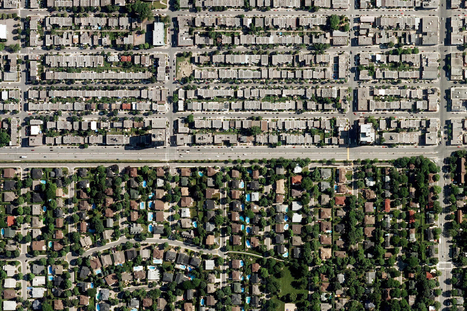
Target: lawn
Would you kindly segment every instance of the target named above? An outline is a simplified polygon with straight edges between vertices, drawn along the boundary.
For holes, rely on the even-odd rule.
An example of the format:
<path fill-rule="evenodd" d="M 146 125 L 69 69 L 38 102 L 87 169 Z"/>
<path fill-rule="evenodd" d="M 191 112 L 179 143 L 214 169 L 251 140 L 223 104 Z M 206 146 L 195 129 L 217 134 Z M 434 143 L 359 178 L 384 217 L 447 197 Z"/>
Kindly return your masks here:
<path fill-rule="evenodd" d="M 277 310 L 280 311 L 284 311 L 285 302 L 281 300 L 281 297 L 285 296 L 289 294 L 294 293 L 298 295 L 303 294 L 307 295 L 308 293 L 306 289 L 299 289 L 295 288 L 292 284 L 297 278 L 293 276 L 289 268 L 286 266 L 283 270 L 283 277 L 277 280 L 280 282 L 281 286 L 279 297 L 275 297 L 274 296 L 273 301 L 278 304 L 278 306 Z"/>
<path fill-rule="evenodd" d="M 160 1 L 154 1 L 152 4 L 152 8 L 155 9 L 166 9 L 167 7 L 168 6 Z"/>

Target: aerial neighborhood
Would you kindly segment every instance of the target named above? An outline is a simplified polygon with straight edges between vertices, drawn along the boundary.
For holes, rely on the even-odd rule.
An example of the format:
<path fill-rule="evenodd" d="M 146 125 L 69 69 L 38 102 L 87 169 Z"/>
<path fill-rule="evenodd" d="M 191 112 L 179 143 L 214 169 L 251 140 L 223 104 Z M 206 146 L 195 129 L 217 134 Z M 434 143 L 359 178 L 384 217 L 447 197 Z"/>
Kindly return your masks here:
<path fill-rule="evenodd" d="M 465 311 L 467 283 L 466 194 L 467 154 L 467 28 L 464 1 L 412 0 L 64 0 L 0 0 L 0 188 L 0 307 L 5 311 L 344 311 Z"/>

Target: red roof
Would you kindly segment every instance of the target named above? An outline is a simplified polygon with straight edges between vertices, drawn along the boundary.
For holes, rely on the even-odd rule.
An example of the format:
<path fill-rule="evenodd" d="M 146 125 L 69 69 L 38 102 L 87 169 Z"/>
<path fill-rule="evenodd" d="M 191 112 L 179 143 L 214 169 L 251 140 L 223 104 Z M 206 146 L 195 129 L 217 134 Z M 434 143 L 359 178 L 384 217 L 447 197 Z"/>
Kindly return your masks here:
<path fill-rule="evenodd" d="M 389 199 L 385 199 L 385 212 L 388 213 L 390 212 L 390 201 Z"/>
<path fill-rule="evenodd" d="M 14 224 L 15 220 L 15 217 L 13 216 L 7 216 L 7 223 L 8 227 L 10 227 Z"/>
<path fill-rule="evenodd" d="M 121 56 L 121 61 L 124 62 L 131 62 L 131 56 Z"/>
<path fill-rule="evenodd" d="M 335 204 L 341 206 L 345 205 L 345 201 L 346 197 L 344 196 L 336 196 L 335 199 Z"/>
<path fill-rule="evenodd" d="M 302 180 L 302 176 L 300 175 L 295 175 L 297 176 L 292 176 L 291 180 L 292 184 L 296 185 L 297 184 L 301 184 Z"/>
<path fill-rule="evenodd" d="M 122 106 L 122 110 L 131 110 L 131 104 L 127 103 L 123 103 Z"/>
<path fill-rule="evenodd" d="M 426 273 L 426 278 L 429 280 L 433 279 L 434 277 L 431 273 L 427 272 Z"/>
<path fill-rule="evenodd" d="M 409 210 L 409 222 L 410 224 L 415 222 L 415 211 L 411 210 Z"/>

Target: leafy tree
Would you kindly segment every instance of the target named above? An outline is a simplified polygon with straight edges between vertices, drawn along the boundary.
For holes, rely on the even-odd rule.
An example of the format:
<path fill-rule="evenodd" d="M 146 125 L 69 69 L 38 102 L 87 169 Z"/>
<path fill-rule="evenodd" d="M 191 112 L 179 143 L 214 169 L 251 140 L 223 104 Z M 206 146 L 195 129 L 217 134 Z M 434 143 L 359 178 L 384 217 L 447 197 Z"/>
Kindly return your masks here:
<path fill-rule="evenodd" d="M 330 24 L 330 28 L 333 30 L 338 30 L 339 28 L 340 19 L 339 16 L 335 15 L 331 15 L 329 19 Z"/>
<path fill-rule="evenodd" d="M 4 147 L 4 146 L 8 145 L 11 139 L 9 134 L 4 130 L 0 130 L 0 147 Z"/>

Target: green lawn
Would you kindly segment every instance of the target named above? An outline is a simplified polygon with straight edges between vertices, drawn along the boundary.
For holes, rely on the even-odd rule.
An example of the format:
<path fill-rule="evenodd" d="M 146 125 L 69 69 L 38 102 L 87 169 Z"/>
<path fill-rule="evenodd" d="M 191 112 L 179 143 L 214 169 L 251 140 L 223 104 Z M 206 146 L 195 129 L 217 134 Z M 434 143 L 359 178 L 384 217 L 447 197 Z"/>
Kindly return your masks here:
<path fill-rule="evenodd" d="M 152 8 L 155 9 L 163 9 L 167 8 L 167 5 L 163 3 L 162 3 L 159 1 L 154 1 L 152 4 Z"/>
<path fill-rule="evenodd" d="M 281 289 L 280 292 L 279 297 L 275 297 L 274 296 L 273 301 L 278 304 L 278 306 L 277 310 L 280 311 L 284 311 L 285 302 L 281 301 L 280 297 L 285 296 L 291 293 L 302 294 L 303 294 L 307 295 L 308 293 L 306 289 L 299 289 L 295 288 L 292 286 L 292 282 L 296 280 L 296 279 L 291 273 L 290 269 L 286 266 L 283 270 L 284 273 L 282 278 L 278 279 L 281 285 Z"/>

